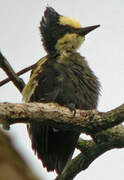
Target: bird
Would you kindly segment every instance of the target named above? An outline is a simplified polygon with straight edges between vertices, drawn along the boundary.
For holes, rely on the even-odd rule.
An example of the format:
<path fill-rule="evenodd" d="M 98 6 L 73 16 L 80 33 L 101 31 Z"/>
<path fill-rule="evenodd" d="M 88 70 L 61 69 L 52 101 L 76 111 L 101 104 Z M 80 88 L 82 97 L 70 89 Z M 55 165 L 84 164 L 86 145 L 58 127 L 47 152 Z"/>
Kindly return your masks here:
<path fill-rule="evenodd" d="M 82 27 L 80 23 L 75 19 L 61 15 L 53 8 L 48 6 L 45 10 L 41 20 L 39 28 L 41 35 L 41 40 L 44 48 L 47 54 L 37 62 L 34 69 L 32 70 L 30 78 L 28 83 L 24 88 L 22 93 L 24 102 L 58 103 L 59 105 L 67 107 L 71 110 L 79 109 L 88 110 L 96 109 L 100 92 L 100 83 L 98 79 L 94 73 L 89 66 L 87 61 L 86 61 L 85 57 L 81 56 L 78 49 L 84 41 L 87 34 L 93 30 L 99 27 L 100 25 L 89 26 L 87 27 Z M 80 132 L 72 130 L 64 130 L 60 128 L 56 128 L 51 125 L 44 124 L 41 122 L 32 122 L 28 124 L 28 132 L 31 139 L 32 144 L 32 148 L 42 162 L 43 166 L 47 169 L 48 172 L 55 170 L 57 174 L 61 174 L 67 164 L 72 158 L 78 139 L 80 135 Z"/>

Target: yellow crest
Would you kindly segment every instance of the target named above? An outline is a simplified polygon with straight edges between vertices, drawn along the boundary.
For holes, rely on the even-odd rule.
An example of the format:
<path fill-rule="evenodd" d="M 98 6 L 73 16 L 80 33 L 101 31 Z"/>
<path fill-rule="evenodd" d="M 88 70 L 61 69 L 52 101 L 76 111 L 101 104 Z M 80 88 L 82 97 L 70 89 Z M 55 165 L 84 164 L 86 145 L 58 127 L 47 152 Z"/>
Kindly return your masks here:
<path fill-rule="evenodd" d="M 81 28 L 81 24 L 76 20 L 75 19 L 63 16 L 62 17 L 61 15 L 59 20 L 61 25 L 68 25 L 73 27 L 74 28 Z"/>

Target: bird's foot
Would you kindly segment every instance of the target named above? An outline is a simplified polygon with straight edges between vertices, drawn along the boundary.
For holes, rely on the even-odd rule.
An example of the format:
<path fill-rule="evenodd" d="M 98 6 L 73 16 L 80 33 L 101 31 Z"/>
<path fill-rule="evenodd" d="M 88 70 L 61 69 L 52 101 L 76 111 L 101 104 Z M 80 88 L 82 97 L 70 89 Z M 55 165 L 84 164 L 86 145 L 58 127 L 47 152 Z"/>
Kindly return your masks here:
<path fill-rule="evenodd" d="M 73 118 L 75 116 L 76 112 L 75 104 L 71 103 L 64 105 L 69 108 L 73 113 Z"/>

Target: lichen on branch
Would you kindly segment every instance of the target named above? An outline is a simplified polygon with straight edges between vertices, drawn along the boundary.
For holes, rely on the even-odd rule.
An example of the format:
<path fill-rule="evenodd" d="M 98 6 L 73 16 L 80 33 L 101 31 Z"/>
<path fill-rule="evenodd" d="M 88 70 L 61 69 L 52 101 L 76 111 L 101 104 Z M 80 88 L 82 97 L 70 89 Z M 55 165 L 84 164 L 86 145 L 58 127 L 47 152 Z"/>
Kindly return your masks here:
<path fill-rule="evenodd" d="M 111 111 L 107 112 L 99 112 L 96 110 L 90 110 L 86 111 L 82 110 L 76 110 L 76 113 L 74 117 L 73 113 L 68 108 L 64 107 L 61 106 L 56 103 L 4 103 L 0 103 L 0 119 L 1 123 L 5 124 L 6 123 L 10 125 L 12 124 L 19 123 L 26 123 L 34 121 L 37 122 L 42 122 L 46 124 L 51 125 L 55 127 L 64 128 L 64 130 L 68 130 L 70 129 L 76 131 L 83 132 L 92 135 L 92 136 L 97 133 L 112 127 L 121 123 L 124 121 L 124 104 L 123 104 L 119 107 Z"/>

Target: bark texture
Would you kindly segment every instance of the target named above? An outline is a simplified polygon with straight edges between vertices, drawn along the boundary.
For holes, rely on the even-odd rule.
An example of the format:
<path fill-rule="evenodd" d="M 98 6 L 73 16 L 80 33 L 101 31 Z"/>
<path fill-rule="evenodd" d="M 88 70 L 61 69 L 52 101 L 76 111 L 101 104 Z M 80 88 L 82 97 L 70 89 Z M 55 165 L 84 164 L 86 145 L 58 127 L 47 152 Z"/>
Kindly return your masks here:
<path fill-rule="evenodd" d="M 99 112 L 96 110 L 86 110 L 88 111 L 80 110 L 76 110 L 76 114 L 75 114 L 65 107 L 63 107 L 55 103 L 24 103 L 26 104 L 18 103 L 0 103 L 0 121 L 5 125 L 10 125 L 16 123 L 26 123 L 34 121 L 37 121 L 52 125 L 56 127 L 64 128 L 64 130 L 72 129 L 71 130 L 83 132 L 89 134 L 93 136 L 97 133 L 103 130 L 105 130 L 121 123 L 124 121 L 124 104 L 113 110 L 106 112 Z"/>

